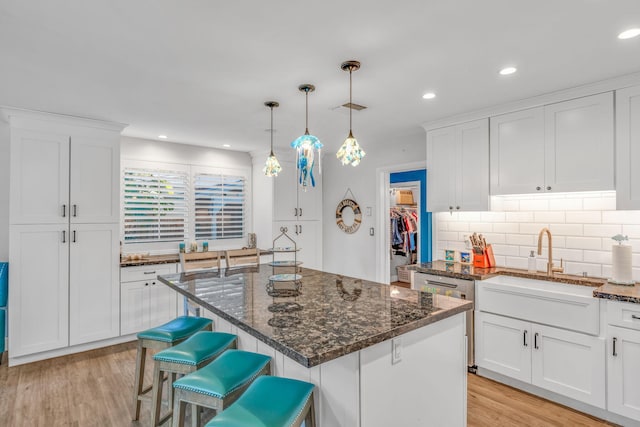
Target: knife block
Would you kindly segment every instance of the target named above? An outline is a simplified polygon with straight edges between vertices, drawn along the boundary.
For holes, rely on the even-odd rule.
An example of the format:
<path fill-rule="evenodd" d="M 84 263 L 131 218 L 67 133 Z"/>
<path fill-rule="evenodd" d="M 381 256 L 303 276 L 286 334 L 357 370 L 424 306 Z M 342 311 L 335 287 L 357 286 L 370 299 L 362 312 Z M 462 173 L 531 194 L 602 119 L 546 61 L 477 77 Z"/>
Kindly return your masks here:
<path fill-rule="evenodd" d="M 473 266 L 477 268 L 489 268 L 495 266 L 495 260 L 492 247 L 489 243 L 485 248 L 482 253 L 478 254 L 479 253 L 474 253 L 473 262 Z"/>

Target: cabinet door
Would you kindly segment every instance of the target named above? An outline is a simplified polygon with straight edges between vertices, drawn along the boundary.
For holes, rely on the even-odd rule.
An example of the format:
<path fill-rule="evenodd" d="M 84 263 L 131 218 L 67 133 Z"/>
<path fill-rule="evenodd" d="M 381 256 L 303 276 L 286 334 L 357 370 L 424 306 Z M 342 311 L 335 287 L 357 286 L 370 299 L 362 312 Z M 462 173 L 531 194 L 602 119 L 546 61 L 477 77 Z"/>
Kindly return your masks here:
<path fill-rule="evenodd" d="M 321 270 L 322 268 L 322 260 L 321 251 L 322 246 L 320 221 L 306 221 L 297 223 L 297 236 L 294 231 L 295 238 L 298 242 L 298 245 L 301 249 L 298 255 L 298 260 L 303 262 L 304 267 L 312 269 Z"/>
<path fill-rule="evenodd" d="M 119 268 L 119 224 L 72 224 L 70 239 L 70 290 L 69 294 L 70 314 L 70 344 L 74 345 L 118 336 L 120 327 Z"/>
<path fill-rule="evenodd" d="M 155 279 L 150 280 L 149 293 L 149 323 L 150 327 L 158 326 L 176 318 L 177 314 L 177 309 L 178 293 L 172 289 Z"/>
<path fill-rule="evenodd" d="M 545 106 L 545 180 L 546 190 L 555 192 L 605 190 L 614 190 L 614 143 L 613 94 L 609 92 Z"/>
<path fill-rule="evenodd" d="M 294 162 L 281 162 L 282 170 L 277 177 L 274 177 L 274 209 L 273 213 L 275 221 L 292 220 L 297 218 L 297 175 L 296 166 Z"/>
<path fill-rule="evenodd" d="M 533 341 L 529 323 L 518 320 L 476 311 L 476 333 L 475 338 L 476 350 L 476 362 L 479 367 L 487 369 L 527 383 L 531 381 L 531 349 Z"/>
<path fill-rule="evenodd" d="M 121 323 L 121 335 L 136 333 L 149 328 L 149 292 L 150 280 L 141 281 L 127 282 L 121 284 L 121 311 L 120 315 Z"/>
<path fill-rule="evenodd" d="M 636 166 L 640 164 L 640 85 L 616 91 L 616 197 L 617 209 L 640 209 L 640 169 Z"/>
<path fill-rule="evenodd" d="M 605 346 L 604 339 L 597 337 L 540 325 L 534 325 L 532 341 L 532 383 L 537 386 L 589 404 L 601 408 L 605 408 Z"/>
<path fill-rule="evenodd" d="M 65 135 L 60 135 L 17 129 L 11 129 L 11 138 L 10 224 L 67 224 L 69 212 L 69 137 Z"/>
<path fill-rule="evenodd" d="M 297 184 L 298 198 L 298 220 L 305 221 L 311 221 L 320 220 L 322 216 L 322 178 L 320 174 L 316 176 L 316 187 L 309 187 L 305 190 Z M 316 174 L 317 170 L 313 172 Z"/>
<path fill-rule="evenodd" d="M 511 194 L 522 194 L 542 192 L 544 188 L 544 167 L 545 155 L 544 112 L 543 106 L 489 118 L 490 120 L 490 191 L 492 195 Z"/>
<path fill-rule="evenodd" d="M 13 357 L 66 347 L 69 343 L 68 326 L 68 264 L 69 258 L 68 233 L 65 225 L 28 225 L 12 226 L 10 230 L 10 276 L 9 309 L 10 342 L 9 351 Z"/>
<path fill-rule="evenodd" d="M 456 150 L 456 130 L 454 126 L 434 130 L 427 132 L 427 184 L 428 188 L 427 195 L 428 199 L 427 206 L 427 210 L 433 212 L 438 212 L 455 210 L 456 206 L 455 194 L 456 188 L 456 173 L 458 161 Z"/>
<path fill-rule="evenodd" d="M 609 326 L 607 335 L 608 339 L 607 359 L 608 379 L 607 389 L 608 393 L 608 410 L 627 417 L 640 421 L 640 332 L 613 326 Z M 615 356 L 613 349 L 613 341 L 615 337 Z"/>
<path fill-rule="evenodd" d="M 456 181 L 456 206 L 465 211 L 489 211 L 489 138 L 488 119 L 482 119 L 457 126 L 458 142 L 456 155 L 458 162 Z"/>
<path fill-rule="evenodd" d="M 75 223 L 116 223 L 120 221 L 119 202 L 119 139 L 117 135 L 113 137 L 103 137 L 72 136 L 71 141 L 71 156 L 70 165 L 71 189 L 70 196 L 71 220 Z"/>

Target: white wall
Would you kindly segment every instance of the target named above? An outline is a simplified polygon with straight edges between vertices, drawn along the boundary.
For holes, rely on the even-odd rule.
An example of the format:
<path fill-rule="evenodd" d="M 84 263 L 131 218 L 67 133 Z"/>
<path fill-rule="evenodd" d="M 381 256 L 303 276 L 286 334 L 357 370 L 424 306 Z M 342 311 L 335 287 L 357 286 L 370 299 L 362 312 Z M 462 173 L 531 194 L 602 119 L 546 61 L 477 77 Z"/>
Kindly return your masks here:
<path fill-rule="evenodd" d="M 257 239 L 257 246 L 262 249 L 270 248 L 272 244 L 273 199 L 274 201 L 273 180 L 279 178 L 265 176 L 262 170 L 269 152 L 264 152 L 252 152 L 253 167 L 252 178 L 253 186 L 252 201 L 254 213 L 253 216 L 253 231 L 256 235 Z"/>
<path fill-rule="evenodd" d="M 4 183 L 0 188 L 0 261 L 7 261 L 9 252 L 9 188 L 10 166 L 10 129 L 8 124 L 0 120 L 0 182 Z"/>
<path fill-rule="evenodd" d="M 634 280 L 640 280 L 640 211 L 615 211 L 615 192 L 591 192 L 542 195 L 530 195 L 491 197 L 491 212 L 438 213 L 433 215 L 434 245 L 434 259 L 444 259 L 444 249 L 464 250 L 464 236 L 474 232 L 482 233 L 493 247 L 497 265 L 527 269 L 527 257 L 532 249 L 537 251 L 538 232 L 544 227 L 549 227 L 553 236 L 553 256 L 558 267 L 560 258 L 564 259 L 565 272 L 575 274 L 587 272 L 589 276 L 611 278 L 611 247 L 614 242 L 611 237 L 617 234 L 628 235 L 633 252 L 632 259 Z M 543 256 L 538 256 L 537 269 L 545 272 L 547 259 L 547 237 L 543 241 Z"/>
<path fill-rule="evenodd" d="M 369 280 L 376 280 L 376 236 L 369 236 L 369 229 L 376 226 L 376 219 L 378 208 L 376 204 L 376 169 L 384 167 L 426 160 L 426 134 L 421 128 L 415 134 L 399 137 L 394 141 L 359 141 L 367 154 L 358 167 L 344 166 L 335 158 L 335 152 L 327 148 L 323 163 L 323 270 Z M 347 188 L 351 189 L 356 201 L 363 211 L 363 221 L 358 231 L 353 234 L 346 234 L 337 227 L 335 220 L 335 210 L 337 205 L 344 197 Z M 372 216 L 366 216 L 367 207 L 372 207 Z M 367 144 L 376 147 L 367 150 Z M 375 233 L 383 231 L 375 229 Z"/>

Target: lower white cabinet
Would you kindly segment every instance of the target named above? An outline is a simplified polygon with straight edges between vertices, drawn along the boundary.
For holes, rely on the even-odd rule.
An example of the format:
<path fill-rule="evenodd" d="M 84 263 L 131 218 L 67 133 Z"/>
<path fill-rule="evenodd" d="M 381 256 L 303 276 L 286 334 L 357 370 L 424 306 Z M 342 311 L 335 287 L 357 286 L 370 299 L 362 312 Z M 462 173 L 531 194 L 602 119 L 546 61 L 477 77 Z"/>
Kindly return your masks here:
<path fill-rule="evenodd" d="M 610 325 L 607 329 L 608 342 L 607 346 L 608 394 L 608 410 L 615 413 L 640 421 L 640 331 L 628 329 Z"/>
<path fill-rule="evenodd" d="M 125 267 L 121 268 L 121 327 L 120 334 L 125 335 L 132 334 L 168 322 L 177 316 L 178 293 L 157 280 L 157 275 L 176 273 L 176 264 L 166 264 L 161 266 Z M 130 280 L 141 278 L 144 280 Z M 146 273 L 148 277 L 144 278 Z"/>
<path fill-rule="evenodd" d="M 603 338 L 482 312 L 476 312 L 476 362 L 479 367 L 546 389 L 600 408 L 605 408 L 605 343 Z"/>

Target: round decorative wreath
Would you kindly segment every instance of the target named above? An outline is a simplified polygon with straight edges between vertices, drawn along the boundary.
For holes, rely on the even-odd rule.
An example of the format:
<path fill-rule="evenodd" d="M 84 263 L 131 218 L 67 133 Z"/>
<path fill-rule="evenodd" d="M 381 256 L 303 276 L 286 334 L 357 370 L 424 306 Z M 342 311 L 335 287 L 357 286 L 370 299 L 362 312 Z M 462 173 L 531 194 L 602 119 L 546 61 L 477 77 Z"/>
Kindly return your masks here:
<path fill-rule="evenodd" d="M 362 213 L 360 208 L 356 201 L 352 199 L 344 198 L 338 205 L 336 209 L 336 222 L 339 228 L 346 233 L 351 234 L 357 231 L 362 221 Z M 350 225 L 345 224 L 342 217 L 343 211 L 347 207 L 351 208 L 354 213 L 354 222 Z"/>

